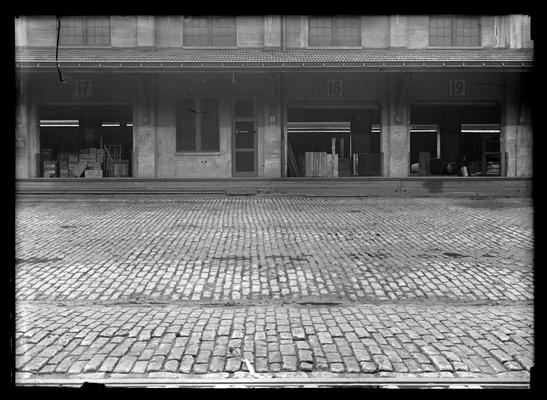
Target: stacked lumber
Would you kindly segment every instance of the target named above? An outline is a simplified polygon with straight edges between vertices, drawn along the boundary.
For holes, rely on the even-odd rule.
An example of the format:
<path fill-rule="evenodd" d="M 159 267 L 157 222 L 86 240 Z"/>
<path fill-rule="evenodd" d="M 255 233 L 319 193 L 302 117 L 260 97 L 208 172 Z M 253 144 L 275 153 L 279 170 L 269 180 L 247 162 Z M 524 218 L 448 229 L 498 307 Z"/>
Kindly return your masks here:
<path fill-rule="evenodd" d="M 74 168 L 74 164 L 78 162 L 78 154 L 74 153 L 64 152 L 58 152 L 57 159 L 59 167 L 59 177 L 65 178 L 73 175 L 72 172 Z"/>
<path fill-rule="evenodd" d="M 58 161 L 59 167 L 59 177 L 63 178 L 67 178 L 69 176 L 69 172 L 68 161 Z"/>
<path fill-rule="evenodd" d="M 304 176 L 309 177 L 338 177 L 338 154 L 329 154 L 325 152 L 305 152 L 304 157 Z"/>

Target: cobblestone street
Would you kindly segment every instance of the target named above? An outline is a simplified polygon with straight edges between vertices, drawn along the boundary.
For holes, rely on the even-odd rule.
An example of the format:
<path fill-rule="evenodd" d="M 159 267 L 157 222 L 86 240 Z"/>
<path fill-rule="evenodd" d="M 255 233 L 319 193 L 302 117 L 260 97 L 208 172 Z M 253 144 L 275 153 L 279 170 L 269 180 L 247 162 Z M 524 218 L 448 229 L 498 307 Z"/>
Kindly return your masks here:
<path fill-rule="evenodd" d="M 161 198 L 82 198 L 17 199 L 16 210 L 16 369 L 20 378 L 43 377 L 113 377 L 271 376 L 336 376 L 527 377 L 533 362 L 533 209 L 530 199 L 401 198 L 318 198 L 270 196 L 186 196 Z"/>

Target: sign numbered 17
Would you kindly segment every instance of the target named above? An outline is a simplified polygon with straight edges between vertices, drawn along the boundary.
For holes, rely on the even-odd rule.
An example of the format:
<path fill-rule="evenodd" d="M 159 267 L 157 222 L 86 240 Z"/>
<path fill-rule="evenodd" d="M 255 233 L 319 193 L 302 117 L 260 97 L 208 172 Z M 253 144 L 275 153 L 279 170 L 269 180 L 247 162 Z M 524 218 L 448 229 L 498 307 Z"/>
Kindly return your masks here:
<path fill-rule="evenodd" d="M 77 97 L 92 97 L 93 93 L 93 89 L 92 82 L 88 80 L 76 80 L 75 83 L 75 91 L 74 96 Z"/>

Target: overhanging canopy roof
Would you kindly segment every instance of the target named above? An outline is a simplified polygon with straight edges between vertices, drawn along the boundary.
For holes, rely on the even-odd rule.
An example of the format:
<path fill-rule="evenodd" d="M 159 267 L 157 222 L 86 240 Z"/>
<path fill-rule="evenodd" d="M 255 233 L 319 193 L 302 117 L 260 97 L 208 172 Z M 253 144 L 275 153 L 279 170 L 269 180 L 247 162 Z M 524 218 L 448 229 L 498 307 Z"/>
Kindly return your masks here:
<path fill-rule="evenodd" d="M 164 70 L 239 69 L 277 69 L 288 70 L 311 69 L 352 69 L 407 70 L 452 69 L 456 68 L 475 69 L 530 69 L 533 63 L 533 49 L 408 49 L 404 48 L 382 49 L 296 49 L 286 50 L 248 49 L 200 49 L 166 48 L 60 48 L 56 61 L 55 47 L 39 48 L 17 47 L 16 52 L 16 66 L 20 68 L 40 69 L 55 67 L 58 60 L 61 67 L 93 69 L 160 69 Z"/>

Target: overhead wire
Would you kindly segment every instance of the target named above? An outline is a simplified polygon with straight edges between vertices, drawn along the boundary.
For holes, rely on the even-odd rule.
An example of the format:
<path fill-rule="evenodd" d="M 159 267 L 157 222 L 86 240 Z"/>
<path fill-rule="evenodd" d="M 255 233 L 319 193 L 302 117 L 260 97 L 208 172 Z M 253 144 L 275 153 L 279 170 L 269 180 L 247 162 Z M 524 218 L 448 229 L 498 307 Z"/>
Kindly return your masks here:
<path fill-rule="evenodd" d="M 67 83 L 67 82 L 63 77 L 63 75 L 61 71 L 60 66 L 58 59 L 59 43 L 60 38 L 61 20 L 59 16 L 58 21 L 57 31 L 56 50 L 56 65 L 59 76 L 60 82 L 63 83 Z"/>

